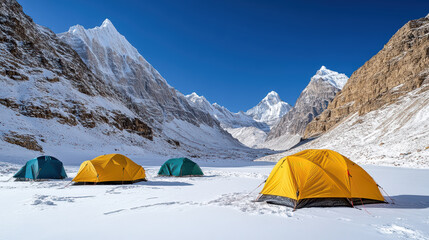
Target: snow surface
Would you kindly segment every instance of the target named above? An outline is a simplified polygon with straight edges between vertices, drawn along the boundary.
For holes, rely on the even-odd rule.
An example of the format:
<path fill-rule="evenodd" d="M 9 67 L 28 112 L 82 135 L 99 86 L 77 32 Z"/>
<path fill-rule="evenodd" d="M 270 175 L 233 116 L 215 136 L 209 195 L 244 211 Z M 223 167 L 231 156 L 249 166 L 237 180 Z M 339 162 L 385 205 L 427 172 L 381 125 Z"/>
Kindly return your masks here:
<path fill-rule="evenodd" d="M 258 128 L 254 127 L 242 127 L 240 128 L 226 128 L 225 130 L 230 133 L 233 137 L 239 140 L 240 142 L 249 147 L 257 148 L 259 145 L 263 143 L 267 136 L 266 132 Z"/>
<path fill-rule="evenodd" d="M 428 170 L 398 168 L 374 166 L 363 166 L 394 200 L 396 204 L 380 204 L 360 206 L 356 209 L 343 207 L 333 208 L 314 208 L 300 209 L 294 212 L 291 208 L 263 203 L 253 202 L 262 186 L 256 189 L 267 177 L 273 167 L 273 163 L 259 163 L 244 161 L 225 161 L 197 160 L 205 174 L 205 177 L 179 178 L 157 177 L 156 173 L 164 159 L 137 157 L 131 158 L 146 168 L 149 181 L 130 185 L 106 185 L 66 186 L 78 170 L 78 166 L 65 166 L 69 178 L 63 181 L 23 182 L 6 181 L 19 169 L 19 165 L 8 163 L 0 163 L 0 212 L 4 220 L 0 226 L 1 239 L 56 239 L 59 235 L 63 239 L 155 239 L 164 238 L 187 239 L 275 239 L 287 237 L 297 239 L 429 239 L 429 189 L 427 185 Z"/>

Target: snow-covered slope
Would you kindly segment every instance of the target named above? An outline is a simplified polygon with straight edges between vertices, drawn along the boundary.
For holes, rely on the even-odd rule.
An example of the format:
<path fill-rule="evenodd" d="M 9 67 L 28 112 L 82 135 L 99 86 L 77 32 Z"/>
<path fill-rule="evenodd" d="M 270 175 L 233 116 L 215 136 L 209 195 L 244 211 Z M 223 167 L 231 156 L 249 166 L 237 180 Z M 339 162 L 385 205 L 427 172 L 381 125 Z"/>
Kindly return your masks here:
<path fill-rule="evenodd" d="M 347 81 L 347 76 L 345 75 L 328 69 L 324 66 L 322 66 L 311 79 L 309 83 L 298 98 L 294 107 L 286 114 L 280 120 L 271 130 L 268 135 L 266 141 L 261 146 L 277 150 L 287 149 L 293 146 L 299 142 L 303 134 L 308 123 L 326 109 L 328 105 L 339 91 L 340 91 Z"/>
<path fill-rule="evenodd" d="M 280 119 L 282 117 L 293 107 L 287 103 L 280 100 L 279 94 L 274 91 L 270 91 L 264 99 L 254 107 L 250 109 L 246 112 L 246 115 L 250 116 L 257 121 L 266 123 L 270 128 L 276 124 Z"/>
<path fill-rule="evenodd" d="M 219 121 L 222 127 L 227 131 L 235 138 L 245 145 L 251 147 L 256 147 L 265 140 L 266 136 L 272 125 L 279 121 L 282 116 L 287 113 L 291 107 L 290 105 L 280 100 L 279 96 L 276 92 L 272 91 L 256 106 L 249 110 L 245 113 L 241 111 L 237 113 L 233 113 L 224 107 L 216 103 L 212 104 L 203 96 L 193 93 L 186 96 L 190 104 L 194 107 L 208 113 Z"/>

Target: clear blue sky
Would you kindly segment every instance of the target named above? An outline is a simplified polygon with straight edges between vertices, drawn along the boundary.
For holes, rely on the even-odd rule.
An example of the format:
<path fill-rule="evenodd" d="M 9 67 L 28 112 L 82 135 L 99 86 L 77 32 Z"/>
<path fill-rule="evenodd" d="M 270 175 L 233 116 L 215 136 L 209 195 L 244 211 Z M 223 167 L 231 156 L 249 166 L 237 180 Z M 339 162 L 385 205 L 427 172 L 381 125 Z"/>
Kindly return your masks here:
<path fill-rule="evenodd" d="M 233 111 L 246 110 L 255 105 L 271 90 L 278 92 L 283 100 L 293 105 L 302 90 L 308 83 L 312 75 L 323 65 L 332 70 L 344 73 L 349 76 L 366 61 L 380 50 L 393 34 L 409 20 L 426 16 L 429 12 L 429 1 L 356 1 L 285 1 L 181 0 L 157 0 L 149 1 L 127 0 L 68 0 L 64 1 L 52 0 L 18 0 L 25 12 L 33 18 L 36 23 L 49 27 L 56 33 L 67 31 L 70 26 L 77 24 L 90 28 L 101 25 L 105 18 L 109 18 L 118 30 L 161 74 L 174 87 L 186 95 L 194 91 L 213 102 L 217 102 Z"/>

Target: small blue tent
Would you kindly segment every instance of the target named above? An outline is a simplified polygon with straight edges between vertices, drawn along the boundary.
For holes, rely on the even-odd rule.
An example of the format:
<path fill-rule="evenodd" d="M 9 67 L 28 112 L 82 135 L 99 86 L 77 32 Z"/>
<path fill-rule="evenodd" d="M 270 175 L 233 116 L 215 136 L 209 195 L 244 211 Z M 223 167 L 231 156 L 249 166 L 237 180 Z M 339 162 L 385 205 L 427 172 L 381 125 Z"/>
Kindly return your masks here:
<path fill-rule="evenodd" d="M 33 179 L 31 180 L 46 179 L 63 179 L 67 177 L 65 170 L 63 166 L 63 163 L 54 157 L 48 156 L 40 156 L 27 162 L 13 177 L 19 179 L 24 180 Z"/>
<path fill-rule="evenodd" d="M 179 177 L 184 176 L 202 176 L 204 175 L 201 169 L 198 165 L 198 164 L 187 158 L 173 158 L 175 159 L 170 159 L 163 164 L 160 169 L 158 173 L 158 175 L 165 176 L 175 176 Z"/>

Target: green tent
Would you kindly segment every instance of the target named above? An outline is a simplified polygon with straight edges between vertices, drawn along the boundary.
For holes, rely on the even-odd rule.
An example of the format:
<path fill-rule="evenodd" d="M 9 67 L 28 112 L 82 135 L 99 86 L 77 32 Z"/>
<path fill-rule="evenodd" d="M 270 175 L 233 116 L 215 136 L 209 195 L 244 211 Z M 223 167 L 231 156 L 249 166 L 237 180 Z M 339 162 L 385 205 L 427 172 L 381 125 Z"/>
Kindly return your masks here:
<path fill-rule="evenodd" d="M 54 157 L 48 156 L 41 156 L 28 161 L 13 177 L 22 180 L 26 180 L 33 179 L 31 180 L 46 179 L 63 179 L 67 177 L 63 165 L 63 163 Z"/>
<path fill-rule="evenodd" d="M 158 175 L 167 176 L 178 176 L 176 177 L 185 176 L 200 176 L 204 175 L 200 167 L 194 162 L 187 158 L 173 158 L 175 159 L 170 159 L 163 164 L 160 169 L 158 173 Z"/>

